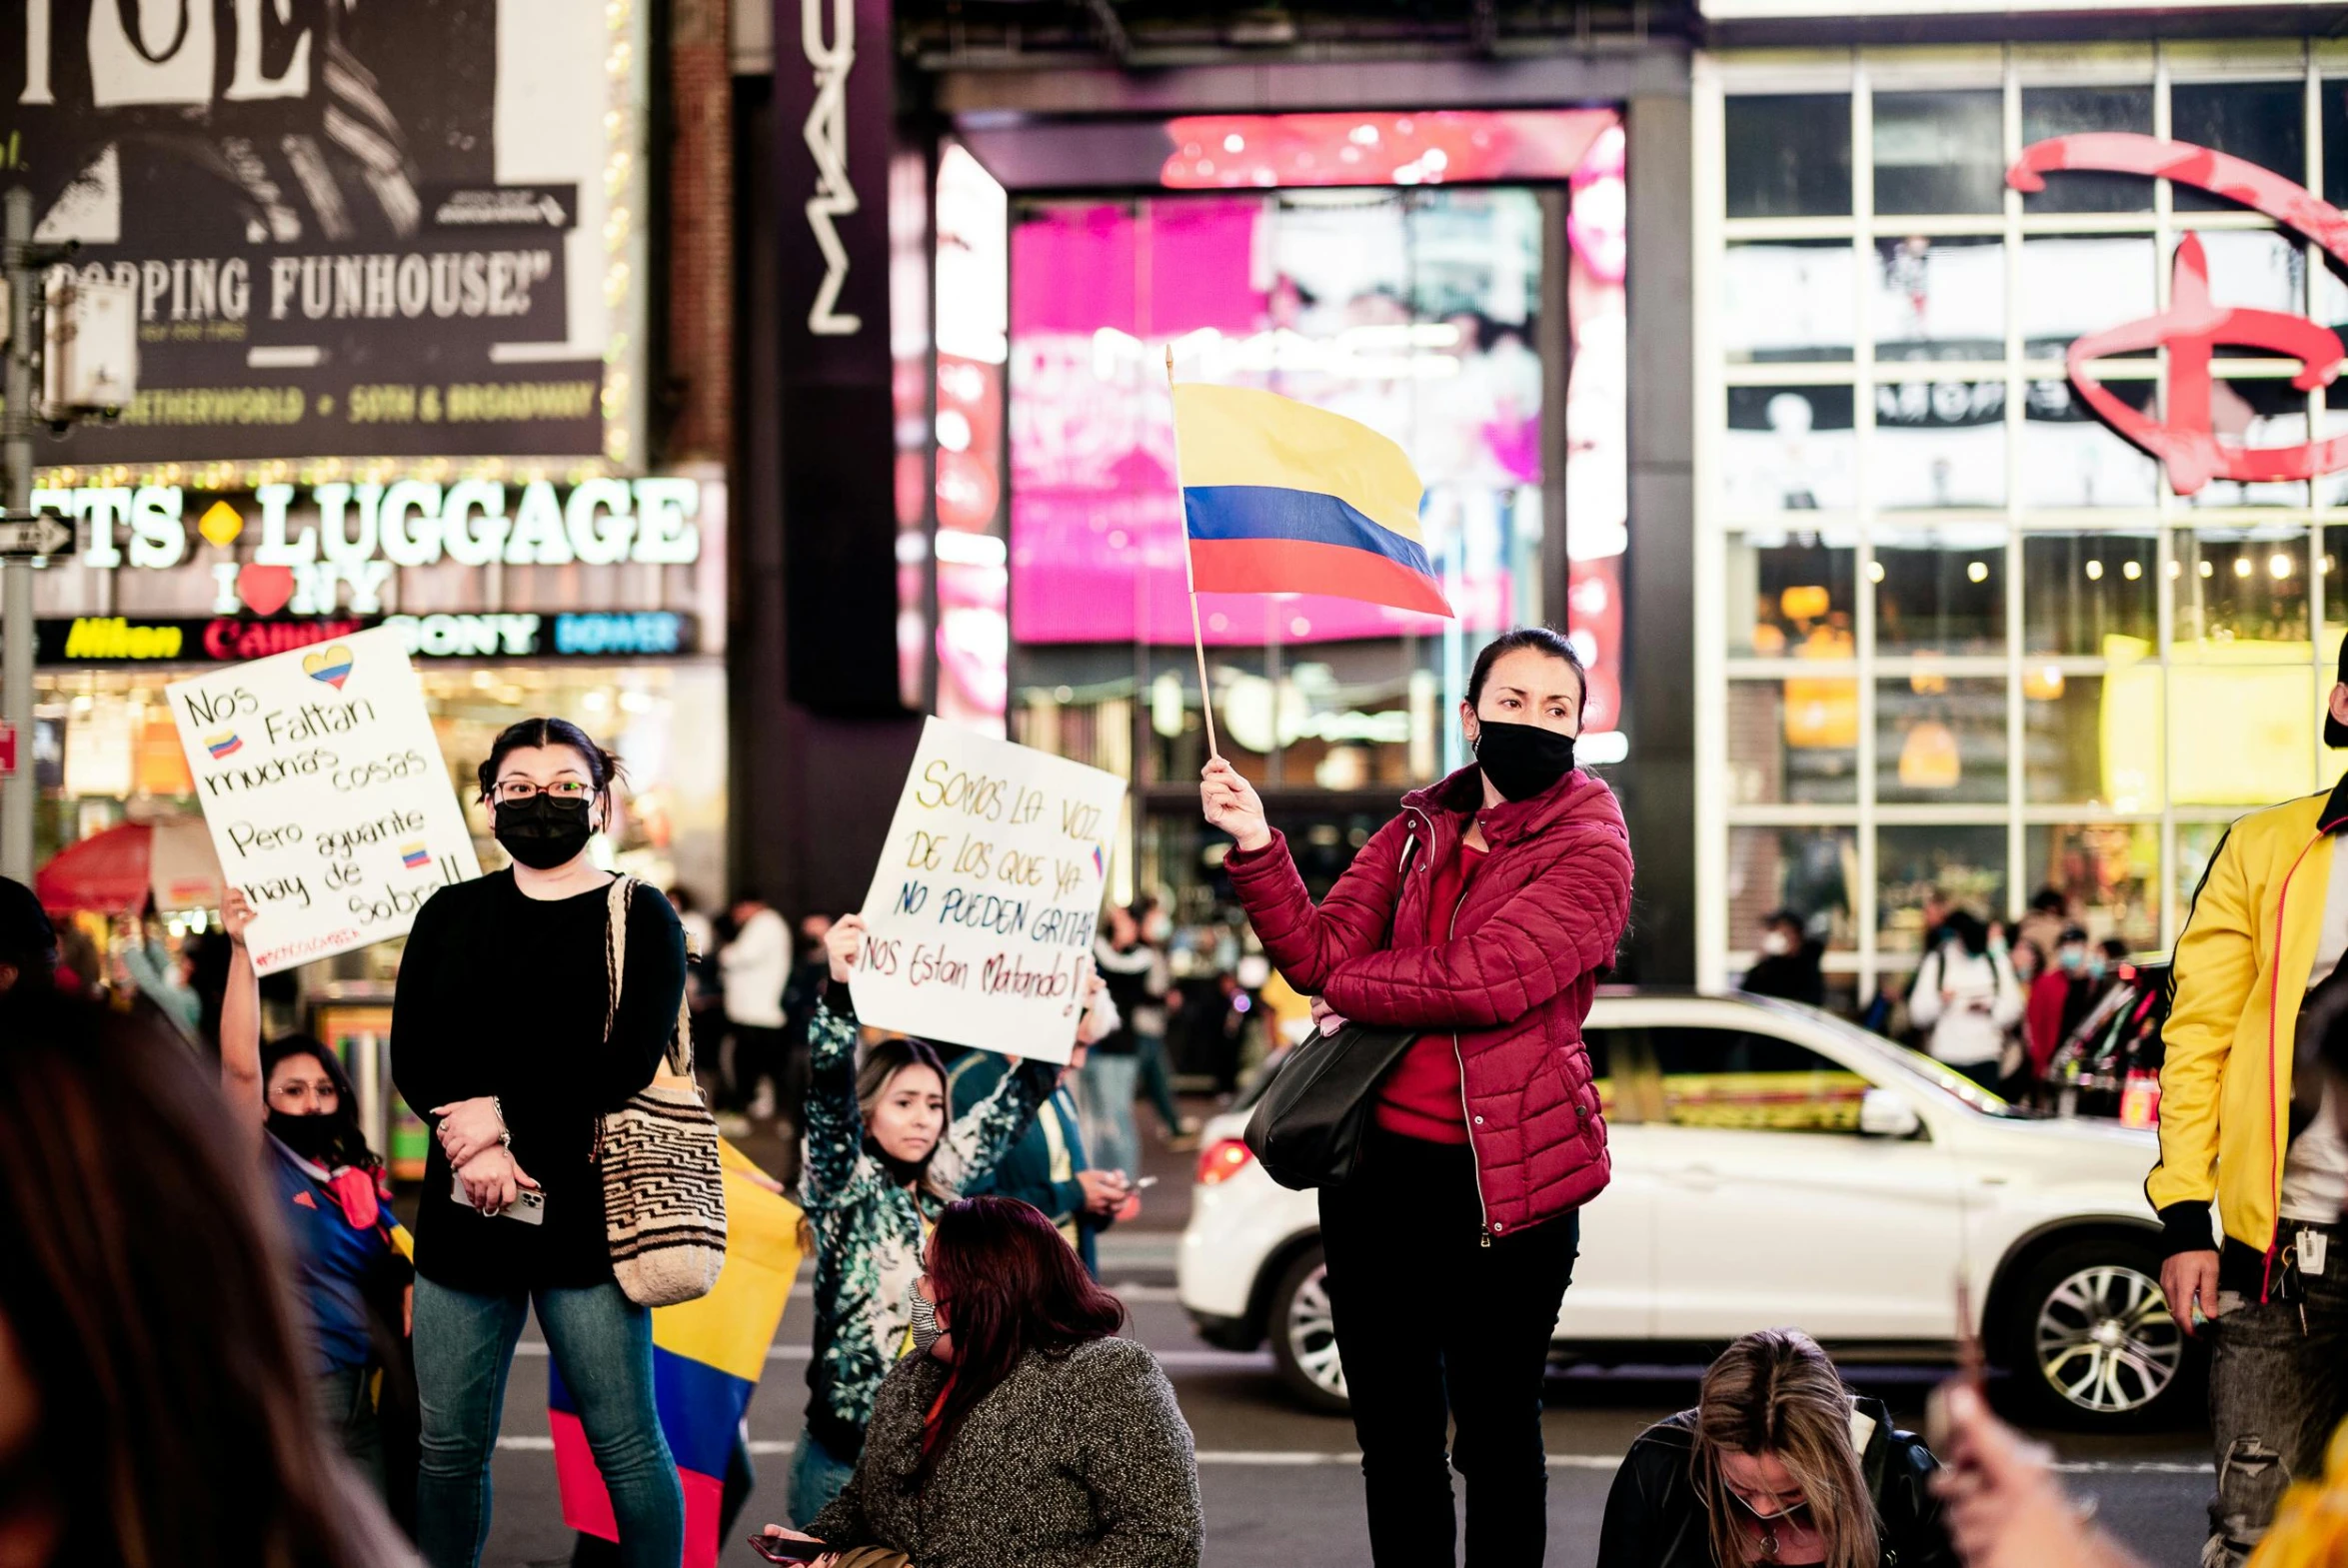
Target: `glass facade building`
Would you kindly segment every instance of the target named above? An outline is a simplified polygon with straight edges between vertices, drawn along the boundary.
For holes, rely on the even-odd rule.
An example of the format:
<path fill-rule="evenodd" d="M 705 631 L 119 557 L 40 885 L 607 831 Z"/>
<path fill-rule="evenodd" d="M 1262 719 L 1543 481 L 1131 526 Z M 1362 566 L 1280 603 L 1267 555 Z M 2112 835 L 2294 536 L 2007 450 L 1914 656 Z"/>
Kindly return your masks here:
<path fill-rule="evenodd" d="M 1732 984 L 1769 909 L 1792 906 L 1826 942 L 1834 1001 L 1851 1006 L 1915 963 L 1929 895 L 2012 917 L 2041 886 L 2061 887 L 2091 932 L 2148 952 L 2171 945 L 2216 840 L 2243 809 L 2329 785 L 2348 759 L 2321 748 L 2320 721 L 2348 611 L 2348 479 L 2185 486 L 2095 415 L 2064 362 L 2072 342 L 2165 313 L 2179 291 L 2334 327 L 2348 319 L 2348 284 L 2320 246 L 2258 214 L 2184 184 L 2116 173 L 2049 173 L 2039 194 L 2011 189 L 2005 174 L 2027 145 L 2082 132 L 2133 132 L 2231 153 L 2337 203 L 2348 198 L 2348 47 L 2286 41 L 1722 53 L 1698 58 L 1694 75 L 1698 979 Z M 2348 391 L 2297 388 L 2298 361 L 2220 342 L 2212 362 L 2207 423 L 2221 447 L 2293 447 L 2348 431 Z M 2172 424 L 2170 348 L 2153 346 L 2083 367 L 2123 407 Z"/>

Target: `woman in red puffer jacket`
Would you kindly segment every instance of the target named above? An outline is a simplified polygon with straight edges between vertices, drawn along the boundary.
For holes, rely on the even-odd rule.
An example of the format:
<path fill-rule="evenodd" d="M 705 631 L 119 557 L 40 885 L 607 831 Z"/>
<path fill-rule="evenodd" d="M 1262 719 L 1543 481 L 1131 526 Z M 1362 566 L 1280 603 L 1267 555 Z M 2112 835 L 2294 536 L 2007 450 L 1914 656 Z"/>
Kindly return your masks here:
<path fill-rule="evenodd" d="M 1448 1463 L 1466 1477 L 1468 1568 L 1538 1565 L 1544 1551 L 1546 1470 L 1539 1419 L 1549 1340 L 1577 1250 L 1578 1211 L 1608 1180 L 1605 1130 L 1581 1032 L 1599 974 L 1611 961 L 1627 920 L 1633 862 L 1612 790 L 1572 765 L 1586 690 L 1582 666 L 1559 634 L 1532 627 L 1504 634 L 1477 657 L 1460 718 L 1478 764 L 1403 798 L 1402 813 L 1375 834 L 1316 908 L 1253 788 L 1219 758 L 1203 772 L 1205 819 L 1238 840 L 1223 864 L 1272 962 L 1328 1013 L 1358 1022 L 1423 1030 L 1381 1087 L 1373 1125 L 1350 1182 L 1319 1195 L 1332 1312 L 1363 1460 L 1373 1561 L 1382 1568 L 1454 1563 L 1452 1491 L 1445 1456 L 1446 1407 L 1457 1428 Z"/>

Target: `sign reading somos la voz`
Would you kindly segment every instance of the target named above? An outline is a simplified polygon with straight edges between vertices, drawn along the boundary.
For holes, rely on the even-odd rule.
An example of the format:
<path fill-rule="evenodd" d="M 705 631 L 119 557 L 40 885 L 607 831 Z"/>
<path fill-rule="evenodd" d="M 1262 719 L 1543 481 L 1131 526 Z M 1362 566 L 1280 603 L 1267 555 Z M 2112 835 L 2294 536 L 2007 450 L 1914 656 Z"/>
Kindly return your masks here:
<path fill-rule="evenodd" d="M 1113 831 L 1126 785 L 1114 775 L 933 719 L 928 720 L 863 910 L 870 930 L 851 988 L 858 1016 L 867 1024 L 931 1039 L 1060 1063 L 1070 1059 L 1086 992 Z"/>
<path fill-rule="evenodd" d="M 481 874 L 472 839 L 429 720 L 420 685 L 395 629 L 377 629 L 172 684 L 165 689 L 226 880 L 243 890 L 258 912 L 247 941 L 258 973 L 268 973 L 407 933 L 425 899 L 441 885 Z"/>

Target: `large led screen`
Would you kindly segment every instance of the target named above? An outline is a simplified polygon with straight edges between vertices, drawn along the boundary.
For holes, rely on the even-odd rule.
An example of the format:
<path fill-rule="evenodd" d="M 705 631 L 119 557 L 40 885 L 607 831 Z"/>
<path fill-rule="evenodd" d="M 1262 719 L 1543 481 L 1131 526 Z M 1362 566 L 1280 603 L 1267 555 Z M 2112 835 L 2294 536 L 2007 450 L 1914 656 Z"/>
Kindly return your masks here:
<path fill-rule="evenodd" d="M 1542 521 L 1542 371 L 1535 328 L 1541 265 L 1540 203 L 1531 191 L 1498 189 L 1180 198 L 1049 205 L 1027 211 L 1012 233 L 1012 634 L 1019 643 L 1185 642 L 1190 634 L 1164 347 L 1172 342 L 1181 378 L 1261 387 L 1354 417 L 1401 443 L 1427 485 L 1421 529 L 1466 629 L 1495 629 L 1535 610 Z M 1200 596 L 1206 641 L 1222 645 L 1376 637 L 1440 631 L 1434 618 L 1321 597 Z"/>

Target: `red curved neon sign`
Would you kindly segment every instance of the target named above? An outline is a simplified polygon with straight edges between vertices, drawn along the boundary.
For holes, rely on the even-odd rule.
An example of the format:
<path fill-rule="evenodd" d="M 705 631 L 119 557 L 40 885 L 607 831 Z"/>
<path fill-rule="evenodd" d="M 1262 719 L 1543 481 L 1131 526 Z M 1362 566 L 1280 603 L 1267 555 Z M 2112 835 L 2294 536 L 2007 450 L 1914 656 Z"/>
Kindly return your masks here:
<path fill-rule="evenodd" d="M 2309 319 L 2262 310 L 2217 306 L 2209 296 L 2207 260 L 2198 236 L 2188 233 L 2174 255 L 2170 307 L 2160 315 L 2079 338 L 2067 350 L 2066 367 L 2073 385 L 2103 419 L 2162 463 L 2176 492 L 2190 496 L 2215 478 L 2248 483 L 2304 480 L 2348 467 L 2348 436 L 2282 448 L 2241 447 L 2218 442 L 2211 421 L 2211 364 L 2217 344 L 2261 350 L 2298 361 L 2303 368 L 2291 383 L 2303 393 L 2327 386 L 2341 373 L 2348 351 L 2334 332 Z M 2313 240 L 2348 267 L 2348 215 L 2275 172 L 2206 148 L 2129 133 L 2085 133 L 2042 141 L 2026 148 L 2005 175 L 2008 185 L 2026 194 L 2042 191 L 2049 171 L 2094 171 L 2165 178 L 2204 190 L 2254 209 Z M 2163 425 L 2123 403 L 2088 372 L 2091 361 L 2150 347 L 2168 351 Z"/>

